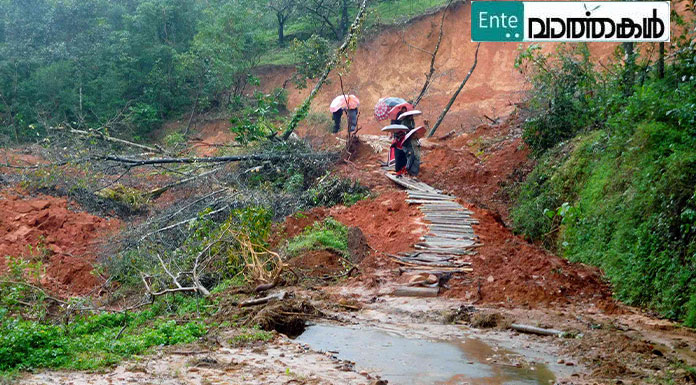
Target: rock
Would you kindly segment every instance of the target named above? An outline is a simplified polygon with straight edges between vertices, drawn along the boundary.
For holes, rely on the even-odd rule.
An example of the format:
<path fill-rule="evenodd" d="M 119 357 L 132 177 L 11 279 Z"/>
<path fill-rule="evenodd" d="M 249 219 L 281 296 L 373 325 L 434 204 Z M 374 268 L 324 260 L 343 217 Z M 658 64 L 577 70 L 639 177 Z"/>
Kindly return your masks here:
<path fill-rule="evenodd" d="M 565 362 L 565 365 L 568 366 L 573 366 L 576 365 L 572 362 Z"/>
<path fill-rule="evenodd" d="M 566 362 L 562 359 L 558 359 L 557 362 L 557 364 L 563 364 Z"/>
<path fill-rule="evenodd" d="M 487 282 L 492 283 L 493 283 L 495 279 L 494 278 L 491 274 L 487 279 Z"/>
<path fill-rule="evenodd" d="M 349 227 L 347 235 L 347 245 L 349 254 L 352 262 L 356 264 L 360 263 L 369 253 L 370 249 L 366 239 L 362 231 L 359 227 Z"/>

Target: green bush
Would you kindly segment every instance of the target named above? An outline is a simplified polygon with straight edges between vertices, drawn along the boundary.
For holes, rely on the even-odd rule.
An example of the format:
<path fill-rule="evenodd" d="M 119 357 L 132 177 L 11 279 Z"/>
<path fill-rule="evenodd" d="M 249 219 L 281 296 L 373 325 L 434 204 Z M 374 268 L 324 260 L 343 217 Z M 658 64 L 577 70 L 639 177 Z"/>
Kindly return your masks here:
<path fill-rule="evenodd" d="M 599 266 L 613 285 L 617 297 L 630 304 L 650 308 L 671 319 L 682 320 L 689 326 L 696 326 L 696 177 L 696 81 L 693 76 L 684 74 L 685 69 L 694 68 L 681 61 L 667 67 L 665 78 L 647 77 L 627 96 L 619 86 L 598 95 L 593 105 L 605 104 L 602 108 L 590 108 L 573 133 L 576 137 L 563 143 L 564 137 L 558 136 L 552 125 L 545 125 L 545 134 L 528 143 L 536 148 L 539 157 L 537 165 L 520 187 L 511 216 L 515 229 L 529 238 L 540 241 L 569 259 Z M 548 79 L 549 95 L 561 95 L 575 86 Z M 535 123 L 547 118 L 539 115 L 557 113 L 552 109 L 531 110 L 533 117 L 525 129 L 543 127 Z M 602 74 L 609 83 L 620 81 L 622 75 L 619 70 L 615 75 Z"/>
<path fill-rule="evenodd" d="M 593 101 L 596 97 L 597 89 L 597 76 L 593 69 L 588 48 L 583 43 L 574 46 L 560 45 L 555 55 L 541 54 L 541 47 L 533 44 L 520 53 L 516 61 L 516 67 L 529 76 L 533 88 L 527 101 L 526 107 L 530 115 L 524 125 L 523 138 L 535 154 L 539 154 L 561 142 L 571 138 L 579 131 L 591 125 L 597 108 Z"/>

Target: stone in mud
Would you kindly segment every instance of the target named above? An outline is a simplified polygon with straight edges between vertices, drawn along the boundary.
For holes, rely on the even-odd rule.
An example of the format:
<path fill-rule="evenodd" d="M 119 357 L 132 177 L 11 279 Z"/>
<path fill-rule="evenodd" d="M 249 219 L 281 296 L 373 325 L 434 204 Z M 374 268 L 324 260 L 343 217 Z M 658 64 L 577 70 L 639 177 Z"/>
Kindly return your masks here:
<path fill-rule="evenodd" d="M 348 250 L 352 262 L 356 264 L 360 263 L 369 253 L 370 249 L 366 239 L 361 229 L 358 227 L 353 226 L 348 228 L 347 238 L 347 242 Z"/>

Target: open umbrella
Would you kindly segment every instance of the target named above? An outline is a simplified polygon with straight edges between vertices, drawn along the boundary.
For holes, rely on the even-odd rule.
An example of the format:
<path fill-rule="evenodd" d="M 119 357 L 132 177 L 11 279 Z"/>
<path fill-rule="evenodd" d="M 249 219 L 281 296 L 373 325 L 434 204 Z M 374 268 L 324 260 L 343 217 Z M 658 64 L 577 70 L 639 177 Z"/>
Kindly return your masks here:
<path fill-rule="evenodd" d="M 402 115 L 408 112 L 413 110 L 413 105 L 407 102 L 406 102 L 395 105 L 389 109 L 388 115 L 389 119 L 395 120 L 399 118 L 397 118 L 400 114 Z M 405 109 L 404 113 L 403 114 L 400 112 L 404 109 Z"/>
<path fill-rule="evenodd" d="M 387 97 L 379 100 L 375 107 L 374 114 L 375 112 L 375 118 L 379 121 L 389 118 L 389 113 L 393 107 L 404 103 L 408 104 L 403 98 L 393 97 Z"/>
<path fill-rule="evenodd" d="M 330 112 L 334 113 L 335 112 L 343 108 L 353 109 L 358 108 L 360 102 L 356 95 L 351 94 L 349 95 L 340 95 L 334 98 L 330 105 Z"/>

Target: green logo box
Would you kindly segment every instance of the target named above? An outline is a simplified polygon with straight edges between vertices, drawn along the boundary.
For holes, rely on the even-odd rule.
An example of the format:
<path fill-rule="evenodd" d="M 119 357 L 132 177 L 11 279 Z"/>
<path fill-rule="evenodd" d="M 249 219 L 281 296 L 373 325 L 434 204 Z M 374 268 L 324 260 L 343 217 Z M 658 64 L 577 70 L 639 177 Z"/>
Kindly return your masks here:
<path fill-rule="evenodd" d="M 477 42 L 521 42 L 524 38 L 524 7 L 523 2 L 517 1 L 473 1 L 471 7 L 471 25 L 472 41 Z"/>

